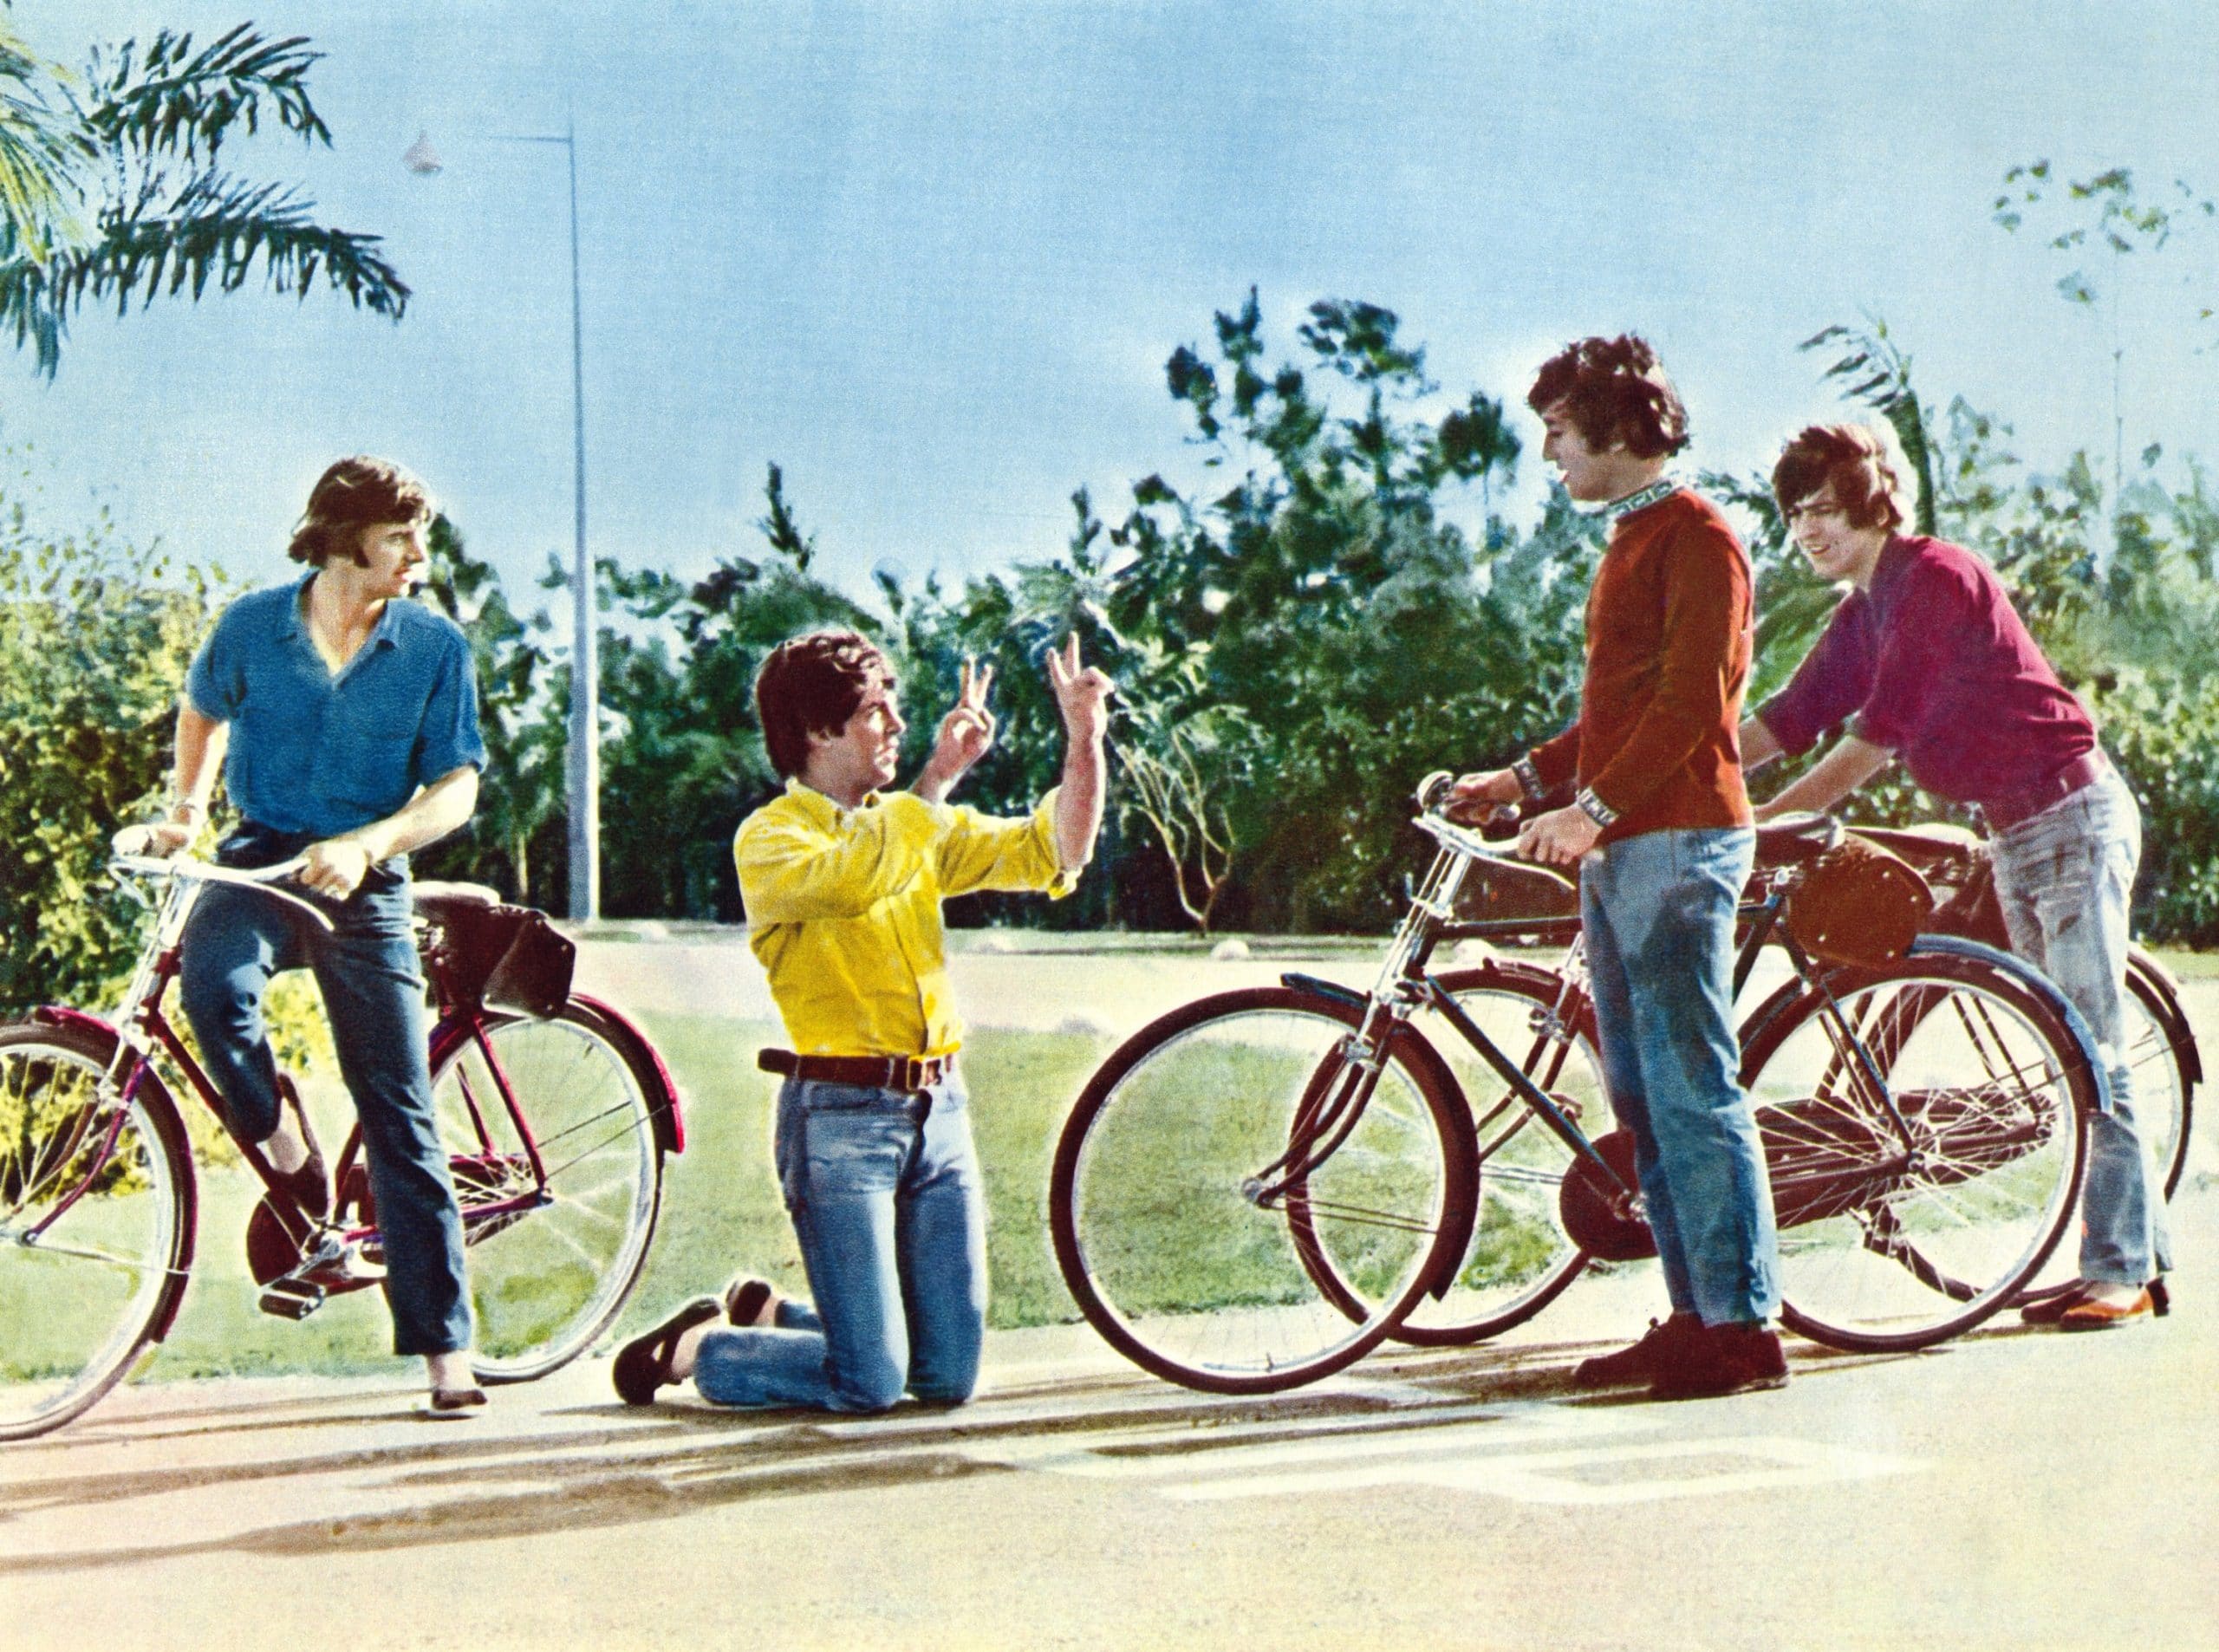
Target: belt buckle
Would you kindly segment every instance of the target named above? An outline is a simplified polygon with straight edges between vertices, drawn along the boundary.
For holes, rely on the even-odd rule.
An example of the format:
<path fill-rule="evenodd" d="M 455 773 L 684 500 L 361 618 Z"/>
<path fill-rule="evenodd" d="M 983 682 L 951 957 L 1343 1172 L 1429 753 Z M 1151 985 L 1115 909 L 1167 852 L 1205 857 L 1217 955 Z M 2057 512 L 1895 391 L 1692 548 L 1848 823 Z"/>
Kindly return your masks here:
<path fill-rule="evenodd" d="M 888 1063 L 892 1069 L 890 1077 L 895 1080 L 892 1087 L 910 1093 L 921 1092 L 927 1087 L 924 1058 L 912 1056 L 903 1056 Z"/>

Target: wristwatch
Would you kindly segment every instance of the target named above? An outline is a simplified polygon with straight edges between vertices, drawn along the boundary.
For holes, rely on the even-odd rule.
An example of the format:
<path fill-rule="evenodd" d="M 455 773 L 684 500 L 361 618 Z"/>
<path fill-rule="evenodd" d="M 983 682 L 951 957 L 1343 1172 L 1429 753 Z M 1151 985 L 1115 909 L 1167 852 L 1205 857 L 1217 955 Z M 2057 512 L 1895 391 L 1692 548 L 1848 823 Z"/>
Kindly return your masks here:
<path fill-rule="evenodd" d="M 1618 812 L 1604 803 L 1591 788 L 1583 788 L 1575 797 L 1573 803 L 1599 828 L 1608 829 L 1618 820 Z"/>

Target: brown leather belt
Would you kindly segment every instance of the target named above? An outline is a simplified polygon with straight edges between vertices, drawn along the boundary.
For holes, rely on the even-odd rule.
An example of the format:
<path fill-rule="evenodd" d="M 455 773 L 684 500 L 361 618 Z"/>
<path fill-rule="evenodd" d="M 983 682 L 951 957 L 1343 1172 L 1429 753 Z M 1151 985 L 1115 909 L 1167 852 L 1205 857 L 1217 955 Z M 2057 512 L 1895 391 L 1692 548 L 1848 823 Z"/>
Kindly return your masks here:
<path fill-rule="evenodd" d="M 764 1070 L 800 1079 L 919 1093 L 938 1084 L 955 1073 L 957 1059 L 955 1053 L 931 1057 L 870 1056 L 851 1057 L 800 1055 L 777 1048 L 760 1050 L 757 1064 Z"/>
<path fill-rule="evenodd" d="M 2083 755 L 2037 787 L 2013 797 L 1981 803 L 1982 816 L 1991 833 L 2008 830 L 2076 793 L 2102 777 L 2108 764 L 2099 749 Z"/>

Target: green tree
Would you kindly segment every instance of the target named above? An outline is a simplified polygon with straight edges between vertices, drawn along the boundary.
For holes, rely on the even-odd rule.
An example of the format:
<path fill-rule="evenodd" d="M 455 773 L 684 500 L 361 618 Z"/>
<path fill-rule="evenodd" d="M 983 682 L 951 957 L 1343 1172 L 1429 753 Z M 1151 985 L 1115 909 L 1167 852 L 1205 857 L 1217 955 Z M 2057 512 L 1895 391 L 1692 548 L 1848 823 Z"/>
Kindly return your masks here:
<path fill-rule="evenodd" d="M 211 619 L 221 586 L 217 577 L 120 541 L 104 517 L 85 532 L 50 538 L 30 525 L 22 498 L 0 498 L 0 1011 L 15 1012 L 41 1002 L 97 1002 L 134 958 L 140 912 L 102 875 L 108 838 L 146 810 L 166 784 L 177 695 L 193 652 Z"/>
<path fill-rule="evenodd" d="M 2047 248 L 2069 258 L 2074 266 L 2055 283 L 2061 298 L 2094 316 L 2100 309 L 2110 341 L 2112 438 L 2111 491 L 2115 511 L 2122 504 L 2127 484 L 2123 384 L 2125 354 L 2122 322 L 2123 295 L 2129 283 L 2130 261 L 2138 254 L 2155 254 L 2179 234 L 2219 214 L 2219 205 L 2177 178 L 2169 190 L 2150 192 L 2137 185 L 2131 168 L 2116 166 L 2076 181 L 2061 178 L 2046 159 L 2009 168 L 1990 211 L 1993 223 L 2014 234 L 2037 217 L 2048 220 Z M 2209 322 L 2215 312 L 2209 302 L 2201 307 L 2198 321 Z M 2091 256 L 2108 262 L 2099 275 Z M 2116 517 L 2110 525 L 2115 537 L 2119 526 Z"/>
<path fill-rule="evenodd" d="M 161 297 L 238 291 L 259 269 L 269 289 L 304 298 L 320 285 L 343 295 L 356 307 L 399 320 L 410 290 L 381 251 L 379 237 L 320 224 L 298 186 L 240 175 L 226 165 L 225 141 L 270 125 L 312 146 L 331 140 L 309 95 L 308 73 L 320 55 L 300 36 L 270 41 L 244 23 L 198 49 L 191 35 L 162 30 L 145 47 L 134 40 L 96 50 L 81 81 L 63 75 L 0 34 L 0 320 L 49 379 L 56 372 L 69 320 L 89 300 L 113 302 L 119 315 Z"/>
<path fill-rule="evenodd" d="M 560 887 L 549 874 L 544 850 L 550 838 L 559 836 L 564 817 L 563 757 L 566 732 L 562 702 L 553 697 L 551 661 L 540 640 L 550 628 L 543 615 L 527 618 L 512 609 L 495 569 L 469 554 L 461 534 L 444 512 L 434 518 L 426 539 L 432 562 L 426 597 L 462 627 L 471 643 L 480 702 L 480 726 L 488 757 L 474 816 L 463 831 L 423 851 L 414 860 L 419 875 L 486 882 L 511 899 L 543 907 L 556 900 Z"/>
<path fill-rule="evenodd" d="M 1524 545 L 1492 524 L 1478 550 L 1439 509 L 1449 488 L 1509 475 L 1518 453 L 1500 404 L 1475 391 L 1441 417 L 1426 416 L 1439 391 L 1393 313 L 1363 301 L 1318 301 L 1297 334 L 1306 360 L 1269 367 L 1259 303 L 1253 290 L 1238 310 L 1217 315 L 1213 353 L 1182 345 L 1167 362 L 1167 388 L 1186 413 L 1207 465 L 1237 477 L 1215 497 L 1185 497 L 1157 474 L 1135 484 L 1133 512 L 1110 536 L 1125 553 L 1106 612 L 1119 634 L 1151 651 L 1149 719 L 1159 734 L 1190 725 L 1222 777 L 1204 792 L 1223 799 L 1222 839 L 1235 846 L 1229 920 L 1262 927 L 1371 925 L 1396 900 L 1409 785 L 1428 769 L 1492 760 L 1562 725 L 1579 656 L 1574 581 L 1590 541 L 1564 514 L 1539 545 Z M 1221 718 L 1207 747 L 1186 719 Z"/>

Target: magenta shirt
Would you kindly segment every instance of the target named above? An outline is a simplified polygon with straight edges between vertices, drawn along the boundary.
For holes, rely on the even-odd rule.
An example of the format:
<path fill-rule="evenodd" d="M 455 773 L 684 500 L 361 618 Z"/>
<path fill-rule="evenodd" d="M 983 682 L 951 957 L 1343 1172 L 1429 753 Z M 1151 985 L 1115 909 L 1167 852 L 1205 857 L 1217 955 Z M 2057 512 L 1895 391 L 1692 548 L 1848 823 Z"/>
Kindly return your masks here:
<path fill-rule="evenodd" d="M 1992 803 L 2024 797 L 2098 745 L 2094 723 L 2078 699 L 2060 683 L 1987 562 L 1960 546 L 1929 537 L 1897 536 L 1884 547 L 1867 591 L 1852 592 L 1837 608 L 1822 636 L 1786 686 L 1756 712 L 1788 755 L 1798 755 L 1854 712 L 1858 738 L 1897 753 L 1919 786 L 1960 803 Z"/>

